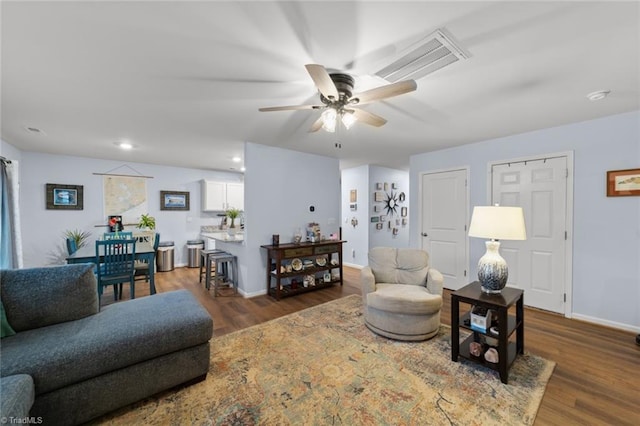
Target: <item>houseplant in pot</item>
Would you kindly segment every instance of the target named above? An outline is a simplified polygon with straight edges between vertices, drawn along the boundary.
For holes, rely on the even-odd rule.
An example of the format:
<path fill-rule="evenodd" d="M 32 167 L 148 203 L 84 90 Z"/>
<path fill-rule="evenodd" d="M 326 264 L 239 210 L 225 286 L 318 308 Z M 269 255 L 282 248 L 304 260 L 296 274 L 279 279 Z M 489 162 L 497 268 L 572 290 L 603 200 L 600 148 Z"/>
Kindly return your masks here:
<path fill-rule="evenodd" d="M 149 231 L 155 230 L 156 225 L 156 221 L 154 217 L 153 217 L 148 214 L 142 214 L 141 216 L 137 227 L 142 230 L 146 230 Z"/>
<path fill-rule="evenodd" d="M 237 230 L 235 224 L 235 219 L 239 216 L 241 212 L 239 209 L 235 208 L 230 208 L 225 211 L 227 217 L 231 220 L 229 227 L 228 225 L 227 233 L 231 236 L 235 235 Z"/>

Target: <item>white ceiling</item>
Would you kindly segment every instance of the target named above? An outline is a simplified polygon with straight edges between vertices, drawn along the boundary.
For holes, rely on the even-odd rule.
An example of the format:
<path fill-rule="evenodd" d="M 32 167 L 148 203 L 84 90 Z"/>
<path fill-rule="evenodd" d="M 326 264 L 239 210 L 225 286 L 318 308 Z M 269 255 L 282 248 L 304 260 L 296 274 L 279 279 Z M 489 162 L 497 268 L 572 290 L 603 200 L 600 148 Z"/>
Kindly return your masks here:
<path fill-rule="evenodd" d="M 2 45 L 2 139 L 22 150 L 207 169 L 236 170 L 243 164 L 231 163 L 231 156 L 243 154 L 243 142 L 247 141 L 339 158 L 342 169 L 369 163 L 408 170 L 409 155 L 640 109 L 640 4 L 636 2 L 399 2 L 395 1 L 341 2 L 147 2 L 1 2 Z M 381 129 L 360 124 L 336 134 L 306 131 L 318 117 L 319 111 L 258 112 L 258 107 L 317 103 L 317 92 L 303 65 L 313 62 L 361 76 L 371 75 L 391 62 L 399 52 L 439 28 L 445 28 L 472 57 L 417 80 L 418 91 L 362 107 L 389 120 Z M 604 89 L 611 90 L 611 96 L 597 103 L 586 100 L 586 93 Z M 122 152 L 114 144 L 127 138 L 136 146 L 132 152 Z M 357 79 L 355 92 L 368 89 Z M 39 128 L 42 134 L 30 133 L 25 127 Z"/>

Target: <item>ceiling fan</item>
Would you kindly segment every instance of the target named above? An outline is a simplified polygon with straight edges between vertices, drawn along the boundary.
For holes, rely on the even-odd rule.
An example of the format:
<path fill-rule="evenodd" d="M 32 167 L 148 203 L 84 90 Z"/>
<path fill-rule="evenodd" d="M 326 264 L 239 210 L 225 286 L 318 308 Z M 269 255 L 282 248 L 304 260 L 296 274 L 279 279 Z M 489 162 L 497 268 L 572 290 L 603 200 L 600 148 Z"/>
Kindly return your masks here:
<path fill-rule="evenodd" d="M 314 122 L 309 131 L 314 133 L 321 128 L 334 133 L 338 118 L 348 130 L 355 122 L 359 121 L 372 126 L 379 127 L 386 123 L 386 119 L 367 111 L 354 107 L 356 106 L 386 99 L 417 90 L 417 83 L 413 80 L 405 80 L 353 94 L 354 79 L 351 75 L 339 72 L 329 73 L 324 66 L 316 64 L 305 65 L 320 94 L 321 105 L 297 105 L 259 108 L 260 112 L 294 110 L 323 110 L 321 116 Z"/>

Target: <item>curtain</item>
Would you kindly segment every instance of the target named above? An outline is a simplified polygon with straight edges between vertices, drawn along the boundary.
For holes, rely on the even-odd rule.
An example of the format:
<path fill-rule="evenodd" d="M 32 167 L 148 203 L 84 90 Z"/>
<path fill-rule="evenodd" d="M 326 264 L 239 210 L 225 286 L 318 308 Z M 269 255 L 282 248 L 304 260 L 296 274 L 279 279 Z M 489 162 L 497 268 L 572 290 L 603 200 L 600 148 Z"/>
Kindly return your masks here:
<path fill-rule="evenodd" d="M 19 214 L 18 165 L 17 161 L 10 161 L 0 157 L 0 269 L 17 269 L 23 267 L 22 249 Z"/>

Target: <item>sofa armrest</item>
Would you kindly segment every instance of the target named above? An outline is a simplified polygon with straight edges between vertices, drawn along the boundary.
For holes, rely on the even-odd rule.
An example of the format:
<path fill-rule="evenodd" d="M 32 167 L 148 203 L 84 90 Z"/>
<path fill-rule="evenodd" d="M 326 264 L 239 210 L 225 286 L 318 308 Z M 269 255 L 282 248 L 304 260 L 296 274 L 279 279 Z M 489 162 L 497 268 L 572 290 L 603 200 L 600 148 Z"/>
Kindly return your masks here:
<path fill-rule="evenodd" d="M 433 268 L 429 268 L 427 275 L 426 284 L 427 289 L 431 294 L 438 295 L 442 295 L 443 291 L 443 285 L 444 279 L 442 274 L 437 270 Z"/>
<path fill-rule="evenodd" d="M 367 294 L 376 291 L 375 277 L 370 266 L 365 266 L 361 271 L 361 289 L 363 297 L 366 298 Z"/>
<path fill-rule="evenodd" d="M 8 321 L 16 332 L 33 329 L 63 322 L 77 320 L 99 312 L 96 278 L 93 273 L 93 263 L 47 267 L 31 268 L 0 271 L 1 295 Z"/>

